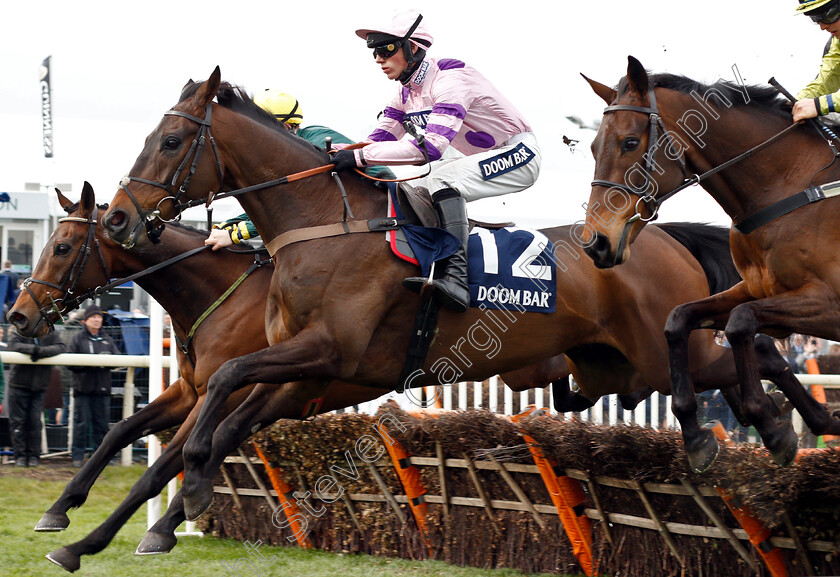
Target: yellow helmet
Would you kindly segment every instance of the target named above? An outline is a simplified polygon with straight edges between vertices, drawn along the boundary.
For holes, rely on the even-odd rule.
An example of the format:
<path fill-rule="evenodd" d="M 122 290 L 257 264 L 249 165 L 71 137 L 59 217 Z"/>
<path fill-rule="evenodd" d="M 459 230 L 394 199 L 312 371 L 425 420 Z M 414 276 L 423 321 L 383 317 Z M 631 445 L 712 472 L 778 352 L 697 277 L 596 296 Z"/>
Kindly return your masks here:
<path fill-rule="evenodd" d="M 274 115 L 280 122 L 290 124 L 301 124 L 303 119 L 302 110 L 297 99 L 289 94 L 273 89 L 266 89 L 254 95 L 254 102 L 260 107 Z"/>
<path fill-rule="evenodd" d="M 834 2 L 837 0 L 799 0 L 799 5 L 796 10 L 797 13 L 805 13 L 807 14 L 813 11 L 817 11 L 821 9 L 826 7 L 826 5 Z"/>

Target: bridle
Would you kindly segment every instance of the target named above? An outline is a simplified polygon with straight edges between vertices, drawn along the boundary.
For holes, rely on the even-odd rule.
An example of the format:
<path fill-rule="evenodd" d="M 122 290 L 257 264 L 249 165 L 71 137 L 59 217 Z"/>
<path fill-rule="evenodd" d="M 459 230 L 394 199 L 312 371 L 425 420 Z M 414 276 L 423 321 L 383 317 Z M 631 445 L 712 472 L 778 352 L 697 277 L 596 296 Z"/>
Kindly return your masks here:
<path fill-rule="evenodd" d="M 626 222 L 630 224 L 638 220 L 645 222 L 654 221 L 658 216 L 658 211 L 662 202 L 677 192 L 680 188 L 660 197 L 655 197 L 656 186 L 651 186 L 652 176 L 654 171 L 662 173 L 655 161 L 660 131 L 666 138 L 666 148 L 675 149 L 675 142 L 672 136 L 665 128 L 658 110 L 654 89 L 650 87 L 648 92 L 649 96 L 650 106 L 646 107 L 631 105 L 609 105 L 604 110 L 604 114 L 622 111 L 628 111 L 647 114 L 649 118 L 649 134 L 647 150 L 643 156 L 645 160 L 645 171 L 646 179 L 644 188 L 635 187 L 628 184 L 604 180 L 593 180 L 591 185 L 617 189 L 637 198 L 635 206 L 635 214 Z M 687 186 L 696 182 L 688 178 L 684 155 L 681 152 L 677 159 L 683 174 L 684 182 L 690 182 Z M 648 218 L 643 217 L 640 210 L 640 205 L 647 207 L 650 214 Z"/>
<path fill-rule="evenodd" d="M 56 323 L 51 320 L 53 314 L 59 318 L 59 324 L 63 322 L 63 314 L 78 307 L 83 301 L 103 294 L 115 287 L 151 274 L 211 248 L 205 245 L 184 252 L 126 277 L 111 280 L 105 284 L 76 295 L 74 291 L 87 264 L 92 245 L 96 247 L 102 269 L 106 279 L 111 279 L 110 271 L 98 240 L 95 235 L 98 218 L 98 207 L 94 206 L 90 218 L 70 216 L 59 219 L 58 223 L 73 222 L 88 224 L 88 230 L 84 241 L 80 246 L 76 258 L 65 279 L 59 284 L 30 277 L 24 281 L 23 287 L 38 306 L 41 317 L 53 328 Z M 254 252 L 255 261 L 195 322 L 183 341 L 176 337 L 179 348 L 194 366 L 193 360 L 188 353 L 198 327 L 213 312 L 239 287 L 254 270 L 270 262 L 270 259 L 263 259 L 259 256 L 265 250 L 243 251 Z M 64 295 L 56 300 L 48 290 L 49 304 L 43 305 L 31 289 L 30 284 L 39 284 L 54 288 Z"/>
<path fill-rule="evenodd" d="M 649 136 L 647 149 L 644 155 L 646 181 L 643 190 L 627 184 L 604 180 L 593 180 L 591 186 L 601 186 L 617 189 L 637 198 L 634 215 L 626 221 L 616 252 L 616 257 L 621 253 L 629 235 L 629 229 L 633 223 L 640 220 L 645 223 L 655 220 L 658 216 L 658 210 L 662 203 L 684 189 L 701 182 L 711 176 L 749 157 L 772 144 L 799 126 L 799 123 L 794 123 L 757 145 L 719 165 L 712 168 L 701 174 L 688 175 L 684 153 L 682 151 L 676 159 L 683 173 L 683 181 L 670 191 L 655 196 L 657 185 L 652 185 L 653 172 L 664 173 L 655 162 L 655 157 L 658 146 L 659 130 L 665 135 L 667 148 L 675 149 L 674 139 L 665 128 L 658 110 L 653 85 L 648 90 L 650 106 L 646 107 L 630 105 L 609 105 L 604 110 L 604 114 L 625 111 L 641 113 L 649 115 Z M 651 215 L 646 218 L 641 214 L 640 205 L 646 206 Z"/>
<path fill-rule="evenodd" d="M 204 119 L 181 111 L 170 109 L 163 115 L 183 117 L 200 125 L 187 153 L 168 183 L 150 180 L 128 175 L 122 179 L 120 186 L 135 206 L 140 218 L 123 247 L 129 249 L 135 245 L 139 226 L 143 225 L 150 240 L 157 243 L 166 223 L 180 220 L 182 212 L 186 209 L 204 203 L 204 200 L 181 202 L 181 198 L 186 194 L 192 177 L 196 171 L 199 160 L 208 140 L 213 151 L 218 174 L 220 188 L 223 184 L 224 172 L 215 142 L 210 131 L 212 115 L 212 101 L 206 105 Z M 129 188 L 130 181 L 153 186 L 163 190 L 169 194 L 161 199 L 152 210 L 144 210 Z M 164 219 L 161 214 L 161 205 L 168 200 L 172 202 L 175 215 L 172 219 Z M 192 161 L 182 183 L 178 187 L 177 192 L 173 192 L 182 173 L 192 156 Z"/>
<path fill-rule="evenodd" d="M 25 280 L 22 286 L 37 305 L 42 318 L 46 320 L 52 330 L 54 324 L 50 319 L 51 313 L 55 313 L 63 321 L 63 312 L 76 308 L 81 302 L 97 294 L 97 289 L 92 289 L 76 296 L 74 292 L 83 271 L 91 254 L 91 250 L 94 246 L 106 279 L 110 277 L 110 272 L 99 242 L 95 235 L 98 216 L 98 208 L 95 204 L 89 218 L 70 216 L 59 219 L 57 223 L 76 222 L 88 225 L 84 242 L 80 246 L 74 262 L 63 281 L 59 284 L 30 277 Z M 50 303 L 43 306 L 30 287 L 33 284 L 39 284 L 56 289 L 63 295 L 56 300 L 48 289 L 46 293 Z"/>
<path fill-rule="evenodd" d="M 215 200 L 243 195 L 247 193 L 293 182 L 332 170 L 336 165 L 330 163 L 239 189 L 213 192 L 202 198 L 181 202 L 181 197 L 186 194 L 191 179 L 196 170 L 200 155 L 208 139 L 213 150 L 218 174 L 220 190 L 224 185 L 224 172 L 215 141 L 210 133 L 212 106 L 212 101 L 206 105 L 204 119 L 171 108 L 163 116 L 179 116 L 199 124 L 199 129 L 187 153 L 169 183 L 159 182 L 131 176 L 125 176 L 119 185 L 133 203 L 140 217 L 126 241 L 122 243 L 123 248 L 130 249 L 135 245 L 140 226 L 144 224 L 147 235 L 153 243 L 158 242 L 165 223 L 179 220 L 183 210 L 203 204 L 207 206 L 209 219 L 210 204 Z M 393 230 L 399 226 L 395 219 L 372 219 L 368 221 L 347 221 L 354 218 L 346 191 L 337 172 L 333 171 L 332 175 L 341 194 L 344 210 L 344 215 L 341 223 L 324 227 L 312 227 L 289 232 L 293 236 L 274 239 L 265 246 L 273 246 L 272 255 L 283 246 L 290 243 L 336 235 L 363 232 L 378 232 L 382 230 Z M 147 184 L 164 190 L 170 195 L 162 198 L 152 210 L 144 210 L 128 187 L 131 181 Z M 429 159 L 424 138 L 412 126 L 404 125 L 407 132 L 413 136 L 423 151 L 428 165 Z M 172 200 L 176 216 L 171 219 L 162 219 L 160 205 L 167 200 Z M 383 179 L 370 176 L 356 168 L 357 173 L 370 180 L 382 182 L 400 182 L 420 178 L 416 176 L 399 179 Z M 176 194 L 172 190 L 192 155 L 193 162 Z M 344 150 L 362 147 L 367 143 L 358 143 L 347 146 Z"/>

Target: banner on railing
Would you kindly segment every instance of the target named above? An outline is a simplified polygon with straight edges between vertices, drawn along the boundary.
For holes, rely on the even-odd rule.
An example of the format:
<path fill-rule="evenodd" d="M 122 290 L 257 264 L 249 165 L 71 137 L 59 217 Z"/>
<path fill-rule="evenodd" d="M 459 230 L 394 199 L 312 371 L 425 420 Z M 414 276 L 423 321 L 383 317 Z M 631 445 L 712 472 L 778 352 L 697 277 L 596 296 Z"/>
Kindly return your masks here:
<path fill-rule="evenodd" d="M 46 158 L 53 158 L 53 128 L 52 105 L 50 78 L 50 64 L 51 56 L 47 56 L 42 62 L 40 68 L 40 81 L 41 99 L 42 121 L 42 127 L 44 154 Z"/>

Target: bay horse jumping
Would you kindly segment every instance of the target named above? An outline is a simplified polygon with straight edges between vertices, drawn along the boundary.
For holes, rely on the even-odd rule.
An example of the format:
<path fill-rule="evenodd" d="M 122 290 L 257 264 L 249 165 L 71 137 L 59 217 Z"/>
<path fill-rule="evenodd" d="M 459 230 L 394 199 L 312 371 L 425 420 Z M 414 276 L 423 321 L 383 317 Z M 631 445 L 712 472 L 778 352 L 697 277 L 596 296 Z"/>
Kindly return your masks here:
<path fill-rule="evenodd" d="M 745 415 L 756 427 L 775 460 L 784 466 L 794 460 L 798 439 L 788 427 L 774 420 L 762 390 L 752 342 L 759 331 L 779 337 L 795 332 L 840 340 L 840 256 L 836 249 L 840 236 L 834 213 L 840 214 L 840 201 L 819 185 L 840 179 L 840 165 L 832 133 L 811 125 L 793 126 L 789 105 L 775 88 L 748 86 L 721 81 L 710 86 L 673 74 L 649 75 L 639 61 L 630 56 L 626 75 L 615 89 L 587 79 L 593 89 L 608 105 L 592 148 L 596 165 L 584 234 L 588 254 L 601 269 L 630 262 L 630 244 L 640 239 L 643 227 L 655 217 L 661 202 L 691 184 L 700 183 L 733 220 L 730 237 L 733 260 L 744 280 L 722 293 L 676 307 L 666 325 L 673 394 L 673 411 L 681 424 L 690 463 L 698 472 L 709 467 L 717 454 L 719 445 L 710 431 L 699 428 L 694 417 L 697 408 L 689 367 L 689 337 L 697 329 L 724 329 L 735 356 Z M 792 400 L 814 434 L 840 434 L 840 419 L 806 395 Z M 663 265 L 659 276 L 666 277 L 672 273 Z"/>
<path fill-rule="evenodd" d="M 185 477 L 182 491 L 187 518 L 195 519 L 211 504 L 213 468 L 237 445 L 216 430 L 220 406 L 232 392 L 252 382 L 276 383 L 283 390 L 287 383 L 304 380 L 310 383 L 303 395 L 319 398 L 332 380 L 393 389 L 401 373 L 420 297 L 400 288 L 402 279 L 417 272 L 410 265 L 391 256 L 380 234 L 361 233 L 293 242 L 274 251 L 275 267 L 267 300 L 254 300 L 253 307 L 265 308 L 268 348 L 224 363 L 209 380 L 207 398 L 184 449 Z M 663 230 L 653 229 L 636 241 L 651 256 L 614 271 L 599 271 L 575 250 L 572 226 L 542 231 L 555 246 L 569 247 L 556 278 L 558 305 L 551 314 L 514 313 L 507 320 L 476 308 L 459 315 L 443 310 L 423 373 L 411 382 L 412 387 L 435 384 L 440 380 L 478 380 L 565 353 L 575 377 L 587 397 L 648 387 L 667 394 L 670 390 L 666 345 L 660 333 L 668 312 L 677 303 L 709 296 L 708 280 L 701 265 Z M 151 135 L 102 220 L 109 236 L 125 244 L 151 243 L 161 218 L 174 218 L 183 199 L 204 202 L 213 191 L 238 190 L 237 198 L 269 245 L 284 234 L 317 233 L 321 225 L 341 225 L 348 205 L 353 212 L 347 228 L 364 229 L 366 221 L 383 215 L 385 199 L 381 189 L 355 175 L 344 176 L 342 189 L 323 171 L 302 179 L 298 172 L 330 165 L 326 153 L 284 131 L 240 89 L 221 81 L 218 67 L 206 82 L 187 84 L 177 105 L 166 114 Z M 697 390 L 732 387 L 737 383 L 731 355 L 704 332 L 692 336 L 689 351 Z M 772 346 L 766 371 L 776 376 L 787 366 Z M 673 275 L 650 282 L 664 261 L 673 266 Z M 471 338 L 483 330 L 482 339 Z M 151 235 L 140 234 L 145 226 Z"/>
<path fill-rule="evenodd" d="M 181 370 L 180 378 L 140 411 L 114 425 L 95 452 L 34 527 L 37 532 L 62 531 L 69 526 L 68 510 L 83 505 L 95 480 L 118 450 L 143 436 L 175 426 L 182 425 L 159 458 L 142 476 L 125 500 L 103 524 L 82 540 L 50 553 L 47 558 L 72 572 L 80 567 L 80 557 L 101 551 L 142 503 L 160 493 L 167 482 L 183 469 L 181 450 L 202 405 L 208 379 L 224 361 L 267 347 L 264 312 L 252 302 L 265 300 L 274 266 L 246 252 L 229 250 L 212 253 L 204 244 L 208 232 L 171 224 L 162 233 L 154 251 L 140 246 L 127 251 L 104 235 L 97 218 L 108 206 L 97 206 L 93 189 L 85 182 L 79 203 L 73 203 L 57 190 L 58 200 L 67 213 L 52 233 L 24 290 L 11 310 L 8 317 L 22 335 L 41 336 L 58 320 L 60 312 L 68 312 L 108 284 L 112 277 L 134 276 L 150 270 L 154 273 L 136 277 L 136 281 L 171 314 Z M 244 421 L 247 425 L 229 433 L 233 437 L 283 418 L 298 418 L 308 413 L 306 404 L 285 398 L 279 405 L 274 399 L 281 391 L 264 385 L 250 385 L 233 394 L 224 405 L 223 414 L 236 414 L 227 424 Z M 174 532 L 185 518 L 180 497 L 176 497 L 136 550 L 138 555 L 169 552 L 177 541 Z M 559 355 L 543 363 L 501 375 L 506 384 L 517 392 L 563 379 L 570 375 L 564 356 Z M 316 413 L 321 413 L 374 399 L 385 393 L 384 389 L 332 383 Z M 574 411 L 591 406 L 593 401 L 570 391 L 567 380 L 553 390 L 561 401 L 560 411 Z M 645 396 L 644 390 L 624 398 L 626 408 Z"/>

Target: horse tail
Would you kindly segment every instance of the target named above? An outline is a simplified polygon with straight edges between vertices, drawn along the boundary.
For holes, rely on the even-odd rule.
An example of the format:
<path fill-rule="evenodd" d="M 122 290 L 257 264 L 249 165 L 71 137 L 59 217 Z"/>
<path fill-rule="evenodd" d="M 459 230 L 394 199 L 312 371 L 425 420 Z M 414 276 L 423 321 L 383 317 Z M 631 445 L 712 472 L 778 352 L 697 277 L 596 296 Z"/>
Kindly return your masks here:
<path fill-rule="evenodd" d="M 685 247 L 699 263 L 705 272 L 709 284 L 710 294 L 715 294 L 730 288 L 742 280 L 734 264 L 731 254 L 728 228 L 704 223 L 676 222 L 655 225 Z"/>

